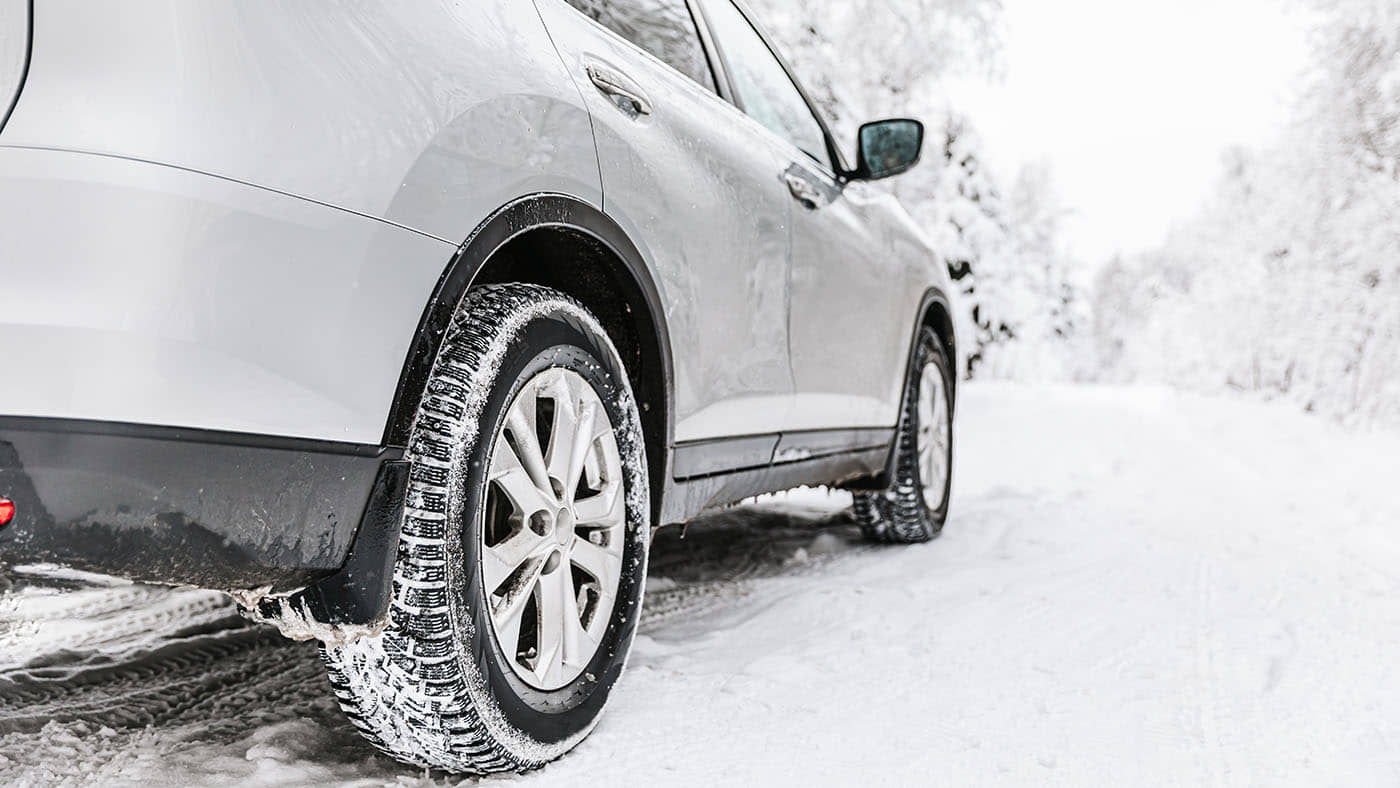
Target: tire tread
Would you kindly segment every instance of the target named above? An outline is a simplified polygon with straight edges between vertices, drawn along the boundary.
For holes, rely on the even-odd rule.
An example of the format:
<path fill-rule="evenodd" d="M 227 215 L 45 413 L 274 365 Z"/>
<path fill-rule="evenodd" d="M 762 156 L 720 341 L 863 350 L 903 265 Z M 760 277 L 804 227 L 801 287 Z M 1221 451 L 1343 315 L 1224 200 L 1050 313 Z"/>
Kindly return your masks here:
<path fill-rule="evenodd" d="M 586 314 L 579 303 L 556 291 L 534 285 L 508 284 L 481 287 L 469 293 L 457 311 L 443 343 L 409 441 L 412 468 L 392 588 L 390 626 L 371 648 L 362 640 L 352 645 L 320 650 L 332 689 L 345 715 L 369 743 L 392 758 L 416 766 L 477 775 L 538 768 L 562 753 L 547 753 L 540 758 L 522 754 L 523 747 L 495 735 L 472 700 L 456 652 L 457 639 L 445 589 L 452 457 L 464 420 L 472 418 L 472 394 L 488 383 L 480 379 L 489 353 L 497 347 L 509 321 L 502 319 L 525 306 L 559 300 Z"/>

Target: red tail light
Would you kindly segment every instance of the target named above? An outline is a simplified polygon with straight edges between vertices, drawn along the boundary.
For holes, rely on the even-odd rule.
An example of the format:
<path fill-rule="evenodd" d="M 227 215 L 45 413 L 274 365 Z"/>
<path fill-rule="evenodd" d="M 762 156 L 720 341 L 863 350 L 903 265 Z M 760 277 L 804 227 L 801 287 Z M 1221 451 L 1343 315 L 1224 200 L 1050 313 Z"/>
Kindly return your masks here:
<path fill-rule="evenodd" d="M 6 498 L 0 497 L 0 527 L 7 525 L 13 518 L 15 511 L 15 507 L 12 501 Z"/>

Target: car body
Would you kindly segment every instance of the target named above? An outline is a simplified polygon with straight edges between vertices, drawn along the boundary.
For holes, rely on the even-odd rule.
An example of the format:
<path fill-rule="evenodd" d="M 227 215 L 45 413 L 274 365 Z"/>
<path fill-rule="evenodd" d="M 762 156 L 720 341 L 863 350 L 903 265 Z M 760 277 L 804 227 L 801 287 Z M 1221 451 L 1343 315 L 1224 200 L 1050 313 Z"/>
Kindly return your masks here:
<path fill-rule="evenodd" d="M 469 289 L 491 282 L 533 282 L 568 294 L 597 315 L 623 358 L 645 427 L 654 525 L 684 521 L 705 508 L 803 484 L 887 485 L 914 339 L 927 325 L 954 356 L 946 270 L 892 196 L 850 166 L 795 81 L 789 87 L 809 116 L 793 135 L 773 131 L 793 118 L 746 112 L 736 68 L 750 81 L 790 73 L 772 50 L 770 66 L 751 61 L 766 39 L 720 35 L 744 16 L 729 0 L 633 4 L 681 39 L 602 24 L 588 0 L 409 4 L 134 0 L 114 5 L 65 0 L 0 0 L 0 495 L 14 502 L 13 521 L 0 531 L 0 558 L 60 563 L 152 582 L 205 586 L 258 596 L 316 591 L 316 617 L 365 625 L 382 618 L 400 511 L 386 502 L 402 491 L 411 420 L 450 316 Z"/>

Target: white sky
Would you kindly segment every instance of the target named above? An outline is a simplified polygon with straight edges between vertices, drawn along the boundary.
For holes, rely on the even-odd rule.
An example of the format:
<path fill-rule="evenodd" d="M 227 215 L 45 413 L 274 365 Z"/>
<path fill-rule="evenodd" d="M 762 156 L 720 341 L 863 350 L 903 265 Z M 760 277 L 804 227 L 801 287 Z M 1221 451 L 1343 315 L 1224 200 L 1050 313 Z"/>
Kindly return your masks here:
<path fill-rule="evenodd" d="M 1067 248 L 1091 264 L 1101 263 L 1116 251 L 1132 252 L 1153 247 L 1175 221 L 1191 216 L 1213 184 L 1226 146 L 1267 142 L 1288 116 L 1288 100 L 1309 55 L 1305 21 L 1276 0 L 1004 0 L 1006 27 L 1003 79 L 999 83 L 967 82 L 952 86 L 953 97 L 982 133 L 990 166 L 1008 183 L 1022 164 L 1044 159 L 1050 165 L 1059 198 L 1072 213 L 1065 225 Z"/>

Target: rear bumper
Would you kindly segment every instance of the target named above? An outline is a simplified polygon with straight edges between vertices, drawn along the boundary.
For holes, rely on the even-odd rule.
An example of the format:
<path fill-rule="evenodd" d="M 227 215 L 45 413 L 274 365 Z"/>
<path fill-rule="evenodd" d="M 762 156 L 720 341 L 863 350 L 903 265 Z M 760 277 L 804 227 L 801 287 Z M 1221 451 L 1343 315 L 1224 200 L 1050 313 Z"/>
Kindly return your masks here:
<path fill-rule="evenodd" d="M 10 564 L 48 562 L 145 581 L 223 589 L 296 589 L 327 578 L 346 565 L 383 466 L 398 459 L 399 451 L 370 446 L 144 426 L 66 420 L 0 417 L 0 495 L 15 501 L 15 519 L 0 531 L 0 560 Z"/>

